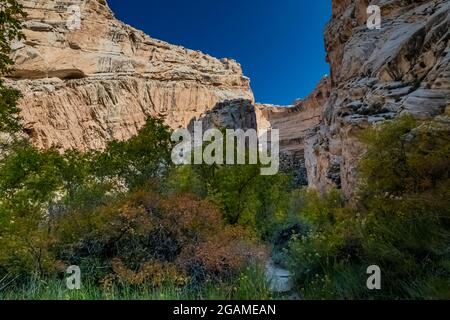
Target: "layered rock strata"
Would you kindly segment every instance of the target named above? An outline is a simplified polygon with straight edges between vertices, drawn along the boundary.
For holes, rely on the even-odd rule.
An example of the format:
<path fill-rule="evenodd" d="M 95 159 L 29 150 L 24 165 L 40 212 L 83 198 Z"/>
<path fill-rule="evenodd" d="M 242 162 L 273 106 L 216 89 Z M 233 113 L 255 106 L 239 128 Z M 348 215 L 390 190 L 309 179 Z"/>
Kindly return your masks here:
<path fill-rule="evenodd" d="M 60 1 L 20 0 L 28 15 L 23 25 L 26 40 L 14 44 L 12 56 L 16 64 L 16 69 L 8 82 L 22 91 L 23 97 L 20 102 L 26 132 L 36 146 L 45 148 L 57 145 L 63 150 L 74 148 L 82 150 L 104 148 L 108 141 L 115 139 L 123 140 L 135 135 L 148 116 L 163 115 L 171 128 L 186 127 L 192 119 L 197 118 L 220 103 L 242 99 L 253 101 L 253 94 L 249 85 L 249 79 L 244 76 L 238 63 L 229 59 L 219 60 L 205 54 L 157 40 L 117 20 L 104 0 Z M 80 13 L 79 29 L 73 29 L 73 19 L 77 18 L 78 9 Z"/>
<path fill-rule="evenodd" d="M 345 196 L 350 199 L 355 195 L 358 177 L 358 164 L 365 150 L 358 137 L 361 130 L 405 114 L 409 114 L 420 119 L 439 119 L 446 124 L 450 111 L 450 2 L 443 0 L 419 0 L 413 1 L 391 0 L 357 0 L 333 0 L 333 15 L 325 30 L 325 41 L 328 61 L 331 69 L 329 95 L 328 99 L 317 99 L 320 105 L 316 106 L 314 121 L 307 121 L 298 113 L 289 114 L 295 109 L 263 108 L 262 127 L 280 127 L 285 150 L 297 150 L 301 161 L 303 151 L 303 159 L 306 169 L 309 186 L 322 192 L 326 191 L 335 186 L 341 187 Z M 380 6 L 382 20 L 381 29 L 369 29 L 367 25 L 369 4 Z M 281 119 L 274 110 L 280 110 Z"/>
<path fill-rule="evenodd" d="M 449 115 L 450 95 L 450 2 L 443 0 L 420 0 L 412 1 L 390 0 L 373 0 L 370 4 L 380 6 L 382 20 L 381 29 L 370 30 L 366 24 L 368 17 L 367 10 L 370 1 L 364 0 L 352 1 L 337 0 L 333 2 L 333 16 L 325 31 L 325 40 L 328 60 L 331 68 L 331 95 L 326 104 L 321 125 L 313 129 L 306 141 L 305 156 L 310 186 L 324 191 L 337 183 L 341 184 L 345 196 L 350 199 L 355 193 L 358 178 L 357 169 L 359 161 L 364 152 L 364 147 L 358 138 L 359 132 L 363 129 L 404 114 L 409 114 L 417 118 L 426 119 L 445 117 Z"/>

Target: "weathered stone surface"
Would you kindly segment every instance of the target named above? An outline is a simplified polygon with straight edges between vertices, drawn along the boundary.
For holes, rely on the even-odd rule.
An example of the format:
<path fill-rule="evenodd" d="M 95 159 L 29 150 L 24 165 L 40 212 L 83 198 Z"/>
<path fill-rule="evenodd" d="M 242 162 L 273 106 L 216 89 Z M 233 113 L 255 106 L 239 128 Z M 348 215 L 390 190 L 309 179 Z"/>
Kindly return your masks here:
<path fill-rule="evenodd" d="M 325 31 L 327 58 L 331 68 L 330 84 L 325 98 L 313 99 L 313 108 L 282 108 L 262 106 L 257 107 L 257 116 L 260 129 L 279 128 L 281 133 L 282 152 L 296 155 L 296 163 L 305 162 L 309 186 L 323 192 L 336 185 L 342 188 L 346 198 L 352 198 L 356 189 L 358 163 L 365 150 L 358 137 L 362 129 L 378 124 L 403 114 L 409 114 L 421 119 L 448 116 L 450 101 L 450 2 L 443 0 L 424 0 L 412 1 L 390 0 L 333 0 L 333 15 Z M 366 25 L 368 4 L 381 6 L 382 14 L 382 30 L 369 30 Z M 296 170 L 304 171 L 301 164 Z"/>
<path fill-rule="evenodd" d="M 330 81 L 328 77 L 324 77 L 319 83 L 316 88 L 309 96 L 302 100 L 296 101 L 293 106 L 276 106 L 260 104 L 256 104 L 256 108 L 258 123 L 258 130 L 263 131 L 270 129 L 280 129 L 280 149 L 284 152 L 304 150 L 303 141 L 307 131 L 321 122 L 323 113 L 323 108 L 330 94 Z"/>
<path fill-rule="evenodd" d="M 194 121 L 198 121 L 202 122 L 202 127 L 204 131 L 215 128 L 216 129 L 240 129 L 244 130 L 253 129 L 257 129 L 257 125 L 255 109 L 252 100 L 238 99 L 236 100 L 229 100 L 221 102 L 197 118 L 192 119 L 192 120 L 188 127 L 193 130 L 192 125 Z"/>
<path fill-rule="evenodd" d="M 299 186 L 308 184 L 306 172 L 304 152 L 305 142 L 305 138 L 311 128 L 313 128 L 321 123 L 325 104 L 329 97 L 330 93 L 330 78 L 324 77 L 319 83 L 316 88 L 309 96 L 302 100 L 296 101 L 293 106 L 278 106 L 259 104 L 256 105 L 256 114 L 259 132 L 261 134 L 272 129 L 278 129 L 280 133 L 280 154 L 281 169 L 285 171 L 292 171 L 294 174 L 294 184 Z"/>
<path fill-rule="evenodd" d="M 25 41 L 14 44 L 12 56 L 16 64 L 16 71 L 8 82 L 21 90 L 24 96 L 20 103 L 26 131 L 37 146 L 46 147 L 57 145 L 64 149 L 102 149 L 111 139 L 126 139 L 137 133 L 149 115 L 164 115 L 167 123 L 173 128 L 186 127 L 192 119 L 198 117 L 222 102 L 229 100 L 245 99 L 254 101 L 248 78 L 243 76 L 240 65 L 233 60 L 225 59 L 219 60 L 197 51 L 190 50 L 154 39 L 135 29 L 116 20 L 105 1 L 97 0 L 78 1 L 74 0 L 56 1 L 20 0 L 29 15 L 24 23 Z M 67 22 L 70 17 L 68 9 L 71 5 L 79 5 L 81 12 L 81 30 L 69 30 Z"/>
<path fill-rule="evenodd" d="M 381 0 L 369 2 L 373 5 L 379 5 L 382 10 L 382 30 L 369 30 L 366 26 L 367 17 L 366 9 L 369 4 L 368 0 L 350 1 L 337 1 L 333 2 L 333 17 L 325 30 L 325 42 L 331 67 L 332 93 L 325 107 L 324 120 L 320 128 L 307 141 L 307 153 L 306 160 L 310 185 L 320 190 L 325 190 L 339 179 L 346 198 L 352 198 L 357 180 L 357 167 L 364 150 L 357 136 L 362 129 L 406 113 L 422 119 L 435 117 L 443 114 L 450 101 L 450 2 L 442 0 L 419 1 Z M 340 171 L 340 179 L 336 176 Z"/>

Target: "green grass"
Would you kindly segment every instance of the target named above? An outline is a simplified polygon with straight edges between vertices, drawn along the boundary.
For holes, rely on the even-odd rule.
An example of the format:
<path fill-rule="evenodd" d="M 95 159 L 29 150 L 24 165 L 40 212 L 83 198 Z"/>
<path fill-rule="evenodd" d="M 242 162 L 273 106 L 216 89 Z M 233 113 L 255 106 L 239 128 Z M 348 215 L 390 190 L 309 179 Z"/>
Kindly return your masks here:
<path fill-rule="evenodd" d="M 28 281 L 24 284 L 11 286 L 0 292 L 0 300 L 268 300 L 272 298 L 268 283 L 265 277 L 264 270 L 260 267 L 252 266 L 243 271 L 237 278 L 225 283 L 207 282 L 201 286 L 194 287 L 188 286 L 182 288 L 177 287 L 170 283 L 165 284 L 161 288 L 122 286 L 116 286 L 106 291 L 99 285 L 95 283 L 87 281 L 82 282 L 82 286 L 80 290 L 67 290 L 64 279 L 37 279 Z"/>

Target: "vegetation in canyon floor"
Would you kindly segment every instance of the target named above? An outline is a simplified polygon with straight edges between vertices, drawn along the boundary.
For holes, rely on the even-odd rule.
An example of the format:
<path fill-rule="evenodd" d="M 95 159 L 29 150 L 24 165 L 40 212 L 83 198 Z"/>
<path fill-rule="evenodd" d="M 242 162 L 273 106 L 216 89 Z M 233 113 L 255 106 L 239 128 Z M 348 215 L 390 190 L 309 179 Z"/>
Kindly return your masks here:
<path fill-rule="evenodd" d="M 293 238 L 287 250 L 288 262 L 302 296 L 309 298 L 334 298 L 357 299 L 365 298 L 396 299 L 450 298 L 450 134 L 448 124 L 432 121 L 418 122 L 408 116 L 365 131 L 361 138 L 367 145 L 367 152 L 359 167 L 361 179 L 358 196 L 352 205 L 342 202 L 338 191 L 333 191 L 324 197 L 308 192 L 305 206 L 301 208 L 300 215 L 308 227 Z M 382 271 L 382 290 L 371 291 L 361 285 L 367 279 L 366 268 L 372 265 L 378 265 Z"/>
<path fill-rule="evenodd" d="M 274 252 L 273 259 L 291 270 L 299 296 L 305 298 L 449 298 L 449 271 L 450 216 L 449 133 L 436 122 L 417 122 L 409 118 L 401 118 L 365 132 L 361 137 L 368 144 L 368 151 L 360 166 L 361 180 L 358 198 L 351 203 L 345 202 L 337 189 L 323 196 L 311 191 L 291 188 L 289 175 L 260 176 L 258 165 L 199 165 L 172 167 L 170 160 L 170 132 L 161 119 L 151 119 L 136 137 L 126 142 L 114 142 L 103 152 L 80 153 L 73 151 L 61 154 L 54 150 L 39 151 L 23 140 L 12 142 L 0 162 L 0 298 L 95 298 L 219 298 L 267 299 L 273 297 L 262 271 L 270 250 Z M 66 268 L 70 265 L 80 265 L 84 286 L 78 293 L 63 289 Z M 382 268 L 383 290 L 371 291 L 366 288 L 366 268 L 374 263 Z"/>

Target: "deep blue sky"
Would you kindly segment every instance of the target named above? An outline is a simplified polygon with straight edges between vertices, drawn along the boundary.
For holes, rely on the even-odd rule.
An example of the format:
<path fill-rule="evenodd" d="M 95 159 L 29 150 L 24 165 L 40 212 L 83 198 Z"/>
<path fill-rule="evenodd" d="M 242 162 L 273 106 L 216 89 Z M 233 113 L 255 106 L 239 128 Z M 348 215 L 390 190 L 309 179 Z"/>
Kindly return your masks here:
<path fill-rule="evenodd" d="M 109 0 L 108 2 L 118 18 L 126 23 L 144 31 L 152 37 L 206 53 L 218 58 L 229 57 L 235 59 L 242 65 L 245 75 L 251 78 L 252 86 L 257 102 L 280 104 L 290 104 L 297 98 L 301 98 L 311 92 L 321 77 L 329 72 L 329 68 L 325 61 L 325 54 L 323 40 L 323 29 L 331 14 L 331 0 L 308 1 L 304 0 L 134 0 Z"/>

